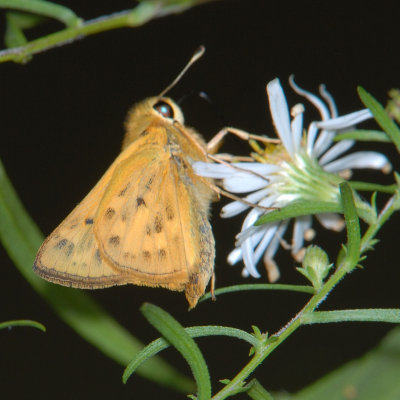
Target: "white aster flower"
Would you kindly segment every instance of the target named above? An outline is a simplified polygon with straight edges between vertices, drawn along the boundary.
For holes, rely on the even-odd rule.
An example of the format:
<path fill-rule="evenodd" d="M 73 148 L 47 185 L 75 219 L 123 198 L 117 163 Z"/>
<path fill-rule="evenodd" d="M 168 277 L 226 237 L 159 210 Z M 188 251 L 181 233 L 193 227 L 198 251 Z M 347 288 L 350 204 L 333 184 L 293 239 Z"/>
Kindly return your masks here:
<path fill-rule="evenodd" d="M 305 200 L 337 202 L 339 198 L 339 184 L 352 169 L 363 168 L 381 169 L 386 172 L 390 170 L 390 165 L 386 157 L 380 153 L 369 151 L 362 151 L 342 155 L 354 145 L 354 140 L 343 140 L 336 143 L 332 140 L 338 132 L 352 128 L 357 124 L 372 117 L 370 111 L 366 109 L 338 117 L 335 103 L 323 85 L 319 86 L 322 99 L 298 87 L 291 76 L 289 82 L 294 91 L 309 101 L 320 113 L 321 121 L 313 121 L 305 131 L 303 127 L 304 106 L 300 104 L 293 106 L 290 114 L 283 90 L 278 79 L 268 82 L 267 90 L 271 115 L 281 144 L 268 146 L 263 154 L 256 154 L 254 158 L 261 162 L 234 163 L 235 168 L 228 165 L 197 162 L 194 165 L 195 171 L 200 175 L 221 180 L 223 188 L 233 193 L 249 193 L 243 200 L 265 207 L 274 207 L 281 208 L 297 200 Z M 290 245 L 283 240 L 283 236 L 289 225 L 289 220 L 257 226 L 253 225 L 265 211 L 259 208 L 252 208 L 245 218 L 240 232 L 237 236 L 236 247 L 228 256 L 228 262 L 233 265 L 243 260 L 245 267 L 242 272 L 243 276 L 261 277 L 255 265 L 263 258 L 269 280 L 276 281 L 279 277 L 279 271 L 273 259 L 280 245 L 290 249 L 295 259 L 300 261 L 304 253 L 304 240 L 312 238 L 312 216 L 298 217 L 294 219 L 292 238 Z M 325 228 L 340 231 L 344 226 L 344 220 L 338 214 L 320 214 L 315 216 Z M 224 206 L 220 215 L 225 218 L 234 216 L 248 209 L 248 205 L 238 200 Z"/>

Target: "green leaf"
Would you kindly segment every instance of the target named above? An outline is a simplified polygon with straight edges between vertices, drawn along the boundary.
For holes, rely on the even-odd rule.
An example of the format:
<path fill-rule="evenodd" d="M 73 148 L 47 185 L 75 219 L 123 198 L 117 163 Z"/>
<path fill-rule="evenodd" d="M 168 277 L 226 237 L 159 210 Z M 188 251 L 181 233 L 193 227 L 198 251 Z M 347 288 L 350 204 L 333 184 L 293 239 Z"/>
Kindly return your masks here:
<path fill-rule="evenodd" d="M 209 336 L 227 336 L 237 338 L 245 341 L 256 348 L 259 344 L 259 340 L 252 335 L 242 330 L 235 328 L 219 326 L 199 326 L 193 327 L 184 328 L 186 332 L 191 338 Z M 161 351 L 169 347 L 172 344 L 162 337 L 152 342 L 139 352 L 131 362 L 127 366 L 122 376 L 123 383 L 126 383 L 129 378 L 141 364 L 149 358 L 152 357 Z"/>
<path fill-rule="evenodd" d="M 331 373 L 304 389 L 290 397 L 291 400 L 319 400 L 323 399 L 336 400 L 352 399 L 367 400 L 400 400 L 400 328 L 396 328 L 389 333 L 383 340 L 376 349 L 369 352 L 361 358 L 351 362 Z"/>
<path fill-rule="evenodd" d="M 385 132 L 374 130 L 353 130 L 351 131 L 347 131 L 336 135 L 333 139 L 333 141 L 348 140 L 352 140 L 374 142 L 392 142 L 388 136 Z"/>
<path fill-rule="evenodd" d="M 188 363 L 191 369 L 197 384 L 197 392 L 198 400 L 209 400 L 211 396 L 211 383 L 207 365 L 201 352 L 197 345 L 185 330 L 179 322 L 168 313 L 159 307 L 149 303 L 145 303 L 141 308 L 142 312 L 151 325 L 152 325 L 178 350 Z"/>
<path fill-rule="evenodd" d="M 310 286 L 301 285 L 281 284 L 240 284 L 216 289 L 214 293 L 216 297 L 223 294 L 242 291 L 263 290 L 274 290 L 289 291 L 306 293 L 310 294 L 314 294 L 314 288 Z M 211 298 L 212 296 L 210 292 L 207 292 L 199 301 L 199 303 L 206 300 Z"/>
<path fill-rule="evenodd" d="M 346 247 L 347 251 L 343 266 L 349 273 L 354 268 L 355 268 L 360 258 L 361 246 L 361 242 L 360 229 L 358 217 L 351 188 L 348 183 L 342 183 L 340 186 L 340 191 L 346 225 L 347 237 L 348 238 Z"/>
<path fill-rule="evenodd" d="M 400 130 L 393 120 L 391 120 L 384 108 L 375 98 L 364 89 L 360 85 L 357 89 L 360 97 L 365 106 L 369 108 L 377 122 L 390 138 L 395 145 L 399 153 L 400 151 Z"/>
<path fill-rule="evenodd" d="M 63 23 L 68 27 L 73 27 L 81 25 L 82 20 L 76 16 L 74 12 L 68 8 L 51 2 L 40 0 L 0 0 L 0 8 L 7 8 L 22 11 L 28 12 L 56 19 Z"/>
<path fill-rule="evenodd" d="M 0 330 L 2 329 L 11 328 L 16 326 L 33 327 L 38 329 L 46 333 L 46 329 L 44 325 L 38 322 L 31 320 L 11 320 L 9 321 L 5 321 L 0 323 Z"/>
<path fill-rule="evenodd" d="M 279 210 L 275 210 L 267 213 L 262 216 L 257 220 L 255 224 L 256 226 L 288 219 L 301 216 L 313 214 L 326 213 L 342 213 L 342 209 L 341 204 L 330 202 L 302 200 L 293 202 L 284 207 Z"/>
<path fill-rule="evenodd" d="M 9 256 L 20 272 L 38 294 L 42 296 L 53 308 L 61 319 L 74 329 L 81 336 L 109 357 L 125 366 L 141 349 L 143 345 L 104 310 L 87 294 L 81 290 L 64 287 L 47 282 L 33 273 L 32 266 L 38 249 L 43 240 L 43 236 L 27 213 L 10 182 L 0 160 L 0 239 Z M 193 389 L 193 382 L 180 374 L 162 360 L 154 358 L 144 365 L 138 372 L 146 378 L 182 391 L 187 392 Z"/>
<path fill-rule="evenodd" d="M 388 185 L 382 185 L 374 183 L 358 181 L 348 181 L 352 189 L 360 191 L 364 191 L 379 192 L 385 193 L 394 194 L 398 187 L 396 184 Z"/>
<path fill-rule="evenodd" d="M 251 399 L 256 400 L 273 400 L 273 398 L 271 394 L 261 385 L 257 379 L 253 379 L 248 385 L 246 385 L 247 392 L 246 392 Z"/>
<path fill-rule="evenodd" d="M 303 314 L 301 318 L 303 324 L 329 323 L 344 322 L 377 322 L 400 323 L 400 309 L 356 309 L 352 310 L 319 311 Z"/>

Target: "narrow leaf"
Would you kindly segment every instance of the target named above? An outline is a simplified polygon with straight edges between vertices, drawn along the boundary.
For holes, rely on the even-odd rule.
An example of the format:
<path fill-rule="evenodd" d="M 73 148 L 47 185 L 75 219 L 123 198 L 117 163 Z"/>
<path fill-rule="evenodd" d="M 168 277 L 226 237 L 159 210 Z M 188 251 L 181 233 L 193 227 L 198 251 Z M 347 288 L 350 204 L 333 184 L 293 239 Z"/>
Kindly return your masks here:
<path fill-rule="evenodd" d="M 273 398 L 271 394 L 261 385 L 257 379 L 254 379 L 245 387 L 248 388 L 247 392 L 246 392 L 251 399 L 256 400 L 273 400 Z"/>
<path fill-rule="evenodd" d="M 307 324 L 325 323 L 348 322 L 352 322 L 356 321 L 361 322 L 377 322 L 400 323 L 400 309 L 356 309 L 352 310 L 319 311 L 305 314 L 301 317 L 302 323 Z"/>
<path fill-rule="evenodd" d="M 11 320 L 9 321 L 5 321 L 0 323 L 0 330 L 3 329 L 15 327 L 17 326 L 32 327 L 36 328 L 44 332 L 46 331 L 46 329 L 44 325 L 38 322 L 31 320 Z"/>
<path fill-rule="evenodd" d="M 354 130 L 350 131 L 347 131 L 336 135 L 333 139 L 334 141 L 347 140 L 352 140 L 374 142 L 382 142 L 386 143 L 391 141 L 387 134 L 385 132 L 374 130 Z"/>
<path fill-rule="evenodd" d="M 214 293 L 217 296 L 228 293 L 238 292 L 242 291 L 265 290 L 272 290 L 289 291 L 306 293 L 310 294 L 314 294 L 315 291 L 313 287 L 309 286 L 302 285 L 280 284 L 240 284 L 216 289 Z M 210 292 L 203 295 L 199 301 L 200 302 L 210 299 L 212 296 Z"/>
<path fill-rule="evenodd" d="M 73 11 L 66 7 L 48 1 L 36 0 L 0 0 L 0 8 L 7 8 L 22 11 L 28 12 L 56 19 L 63 23 L 68 27 L 73 27 L 78 25 L 81 23 L 81 19 L 79 19 Z"/>
<path fill-rule="evenodd" d="M 184 328 L 186 332 L 191 338 L 209 336 L 227 336 L 237 338 L 245 341 L 254 347 L 259 346 L 259 340 L 254 336 L 242 330 L 235 328 L 219 326 L 198 326 L 192 327 Z M 161 351 L 169 347 L 171 343 L 162 337 L 152 342 L 139 352 L 131 362 L 127 366 L 122 376 L 123 383 L 126 383 L 129 378 L 141 364 L 149 358 L 152 357 Z"/>
<path fill-rule="evenodd" d="M 38 249 L 43 240 L 43 236 L 27 213 L 10 182 L 0 160 L 0 239 L 9 256 L 23 276 L 39 295 L 43 297 L 53 308 L 61 319 L 74 329 L 81 336 L 109 357 L 125 366 L 143 346 L 139 341 L 120 325 L 87 294 L 81 290 L 68 288 L 46 282 L 33 273 L 32 266 Z M 190 391 L 193 387 L 193 383 L 160 359 L 153 359 L 137 372 L 147 378 L 185 392 Z"/>
<path fill-rule="evenodd" d="M 369 108 L 377 122 L 390 138 L 395 145 L 399 153 L 400 151 L 400 130 L 393 120 L 391 120 L 384 108 L 375 98 L 364 89 L 360 85 L 357 89 L 360 97 L 365 106 Z"/>
<path fill-rule="evenodd" d="M 188 363 L 191 369 L 197 384 L 197 392 L 198 400 L 209 400 L 211 396 L 211 384 L 207 365 L 201 352 L 197 345 L 185 330 L 179 322 L 168 313 L 159 307 L 149 303 L 145 303 L 141 308 L 142 312 L 151 325 L 152 325 L 178 350 Z"/>
<path fill-rule="evenodd" d="M 360 229 L 358 217 L 356 208 L 354 202 L 352 191 L 348 183 L 342 183 L 340 186 L 340 191 L 344 214 L 346 224 L 347 236 L 347 250 L 344 267 L 350 272 L 356 266 L 360 257 L 361 246 Z"/>

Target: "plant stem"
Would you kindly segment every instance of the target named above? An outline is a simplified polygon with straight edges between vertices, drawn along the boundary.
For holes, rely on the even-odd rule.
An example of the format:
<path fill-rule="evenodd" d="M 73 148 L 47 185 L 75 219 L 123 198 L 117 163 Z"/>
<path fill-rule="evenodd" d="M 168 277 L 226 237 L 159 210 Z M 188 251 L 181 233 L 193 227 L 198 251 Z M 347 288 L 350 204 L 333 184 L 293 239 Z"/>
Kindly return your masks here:
<path fill-rule="evenodd" d="M 93 34 L 123 27 L 136 27 L 144 24 L 153 19 L 175 13 L 181 12 L 190 7 L 205 2 L 205 0 L 190 0 L 178 5 L 164 5 L 160 2 L 142 2 L 135 8 L 81 23 L 60 31 L 32 41 L 23 46 L 0 51 L 0 62 L 12 61 L 22 63 L 30 56 L 61 45 L 67 44 Z"/>

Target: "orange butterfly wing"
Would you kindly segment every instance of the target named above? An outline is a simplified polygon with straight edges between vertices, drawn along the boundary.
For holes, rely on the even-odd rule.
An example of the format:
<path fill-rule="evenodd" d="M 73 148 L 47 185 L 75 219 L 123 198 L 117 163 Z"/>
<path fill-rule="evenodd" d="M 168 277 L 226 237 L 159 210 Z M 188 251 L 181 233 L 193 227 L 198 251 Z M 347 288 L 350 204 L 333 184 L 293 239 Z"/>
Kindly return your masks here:
<path fill-rule="evenodd" d="M 38 274 L 49 280 L 60 284 L 83 288 L 96 288 L 129 283 L 151 286 L 161 286 L 173 290 L 184 290 L 192 308 L 203 293 L 213 271 L 214 253 L 214 241 L 204 204 L 199 200 L 203 195 L 199 191 L 204 191 L 204 185 L 194 173 L 166 127 L 162 126 L 153 126 L 123 151 L 92 191 L 86 197 L 45 241 L 39 251 L 34 268 Z"/>

